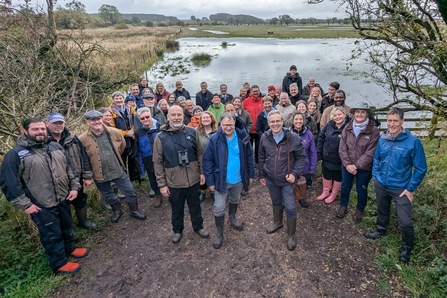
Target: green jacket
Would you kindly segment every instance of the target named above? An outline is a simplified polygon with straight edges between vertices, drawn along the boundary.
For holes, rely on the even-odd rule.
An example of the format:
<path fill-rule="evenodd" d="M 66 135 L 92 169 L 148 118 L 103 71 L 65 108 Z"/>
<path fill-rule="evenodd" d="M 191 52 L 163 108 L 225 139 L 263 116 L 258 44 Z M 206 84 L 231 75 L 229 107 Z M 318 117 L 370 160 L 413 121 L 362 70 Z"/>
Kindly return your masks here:
<path fill-rule="evenodd" d="M 208 111 L 212 113 L 215 117 L 216 118 L 216 122 L 219 123 L 220 121 L 220 117 L 225 111 L 225 105 L 221 103 L 220 102 L 218 107 L 213 106 L 215 105 L 213 104 L 211 104 L 208 109 Z"/>
<path fill-rule="evenodd" d="M 55 142 L 50 142 L 46 144 L 36 143 L 28 138 L 25 134 L 21 134 L 18 139 L 17 145 L 6 154 L 1 166 L 0 185 L 7 199 L 17 208 L 24 210 L 28 208 L 33 204 L 45 208 L 50 208 L 56 206 L 67 198 L 71 190 L 79 190 L 80 186 L 78 177 L 69 157 L 67 157 L 62 146 Z"/>

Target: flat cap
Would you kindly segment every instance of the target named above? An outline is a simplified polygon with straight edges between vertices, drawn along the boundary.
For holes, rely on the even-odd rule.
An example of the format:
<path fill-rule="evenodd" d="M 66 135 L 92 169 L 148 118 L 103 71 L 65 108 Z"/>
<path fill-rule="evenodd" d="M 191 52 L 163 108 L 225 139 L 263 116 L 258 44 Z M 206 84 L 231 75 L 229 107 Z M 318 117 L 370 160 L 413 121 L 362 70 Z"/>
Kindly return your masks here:
<path fill-rule="evenodd" d="M 143 99 L 148 98 L 154 98 L 154 95 L 151 93 L 147 93 L 143 95 Z"/>
<path fill-rule="evenodd" d="M 96 110 L 92 110 L 87 112 L 84 114 L 85 119 L 88 120 L 98 119 L 103 118 L 103 114 L 100 112 Z"/>

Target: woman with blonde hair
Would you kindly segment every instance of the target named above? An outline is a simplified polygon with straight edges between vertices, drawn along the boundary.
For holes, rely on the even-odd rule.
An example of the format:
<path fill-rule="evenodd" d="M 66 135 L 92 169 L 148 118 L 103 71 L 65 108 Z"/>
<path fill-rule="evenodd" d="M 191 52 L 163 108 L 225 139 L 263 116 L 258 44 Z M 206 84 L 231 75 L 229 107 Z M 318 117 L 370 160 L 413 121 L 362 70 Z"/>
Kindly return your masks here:
<path fill-rule="evenodd" d="M 323 186 L 323 191 L 321 195 L 317 197 L 317 200 L 325 200 L 325 203 L 329 204 L 333 202 L 337 196 L 341 188 L 342 180 L 342 173 L 341 168 L 342 162 L 339 153 L 339 148 L 342 131 L 349 122 L 350 118 L 345 112 L 343 108 L 338 106 L 333 108 L 330 115 L 330 120 L 323 128 L 318 136 L 317 151 L 318 160 L 322 162 Z"/>
<path fill-rule="evenodd" d="M 157 83 L 154 93 L 154 95 L 156 99 L 157 103 L 162 99 L 166 99 L 170 93 L 170 92 L 166 90 L 163 84 L 164 83 L 158 82 L 160 83 Z"/>

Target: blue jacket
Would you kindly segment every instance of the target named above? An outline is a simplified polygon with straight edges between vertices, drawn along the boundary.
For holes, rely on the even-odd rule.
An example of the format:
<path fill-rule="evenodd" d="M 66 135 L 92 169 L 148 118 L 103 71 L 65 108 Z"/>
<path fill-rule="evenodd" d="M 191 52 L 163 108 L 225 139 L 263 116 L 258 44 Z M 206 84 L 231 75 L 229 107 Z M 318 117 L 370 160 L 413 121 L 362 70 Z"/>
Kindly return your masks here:
<path fill-rule="evenodd" d="M 411 192 L 416 190 L 423 180 L 427 171 L 427 167 L 426 158 L 423 146 L 418 138 L 412 135 L 410 131 L 404 129 L 395 139 L 386 130 L 379 139 L 374 155 L 372 175 L 373 179 L 376 180 L 386 188 L 391 189 L 405 189 Z"/>
<path fill-rule="evenodd" d="M 206 180 L 206 184 L 209 186 L 215 186 L 215 190 L 222 194 L 227 194 L 226 181 L 228 156 L 228 152 L 226 136 L 221 127 L 219 127 L 216 133 L 212 135 L 204 153 L 203 160 L 203 170 Z M 249 181 L 250 178 L 254 178 L 254 168 L 253 149 L 250 143 L 250 138 L 247 132 L 236 128 L 236 132 L 238 139 L 240 154 L 240 163 L 242 182 L 246 191 L 248 191 Z"/>
<path fill-rule="evenodd" d="M 306 158 L 303 169 L 301 171 L 302 174 L 315 173 L 317 165 L 317 152 L 314 138 L 312 133 L 307 126 L 303 126 L 303 129 L 299 132 L 292 127 L 290 130 L 295 133 L 299 135 L 304 148 L 306 153 Z"/>
<path fill-rule="evenodd" d="M 154 140 L 159 131 L 160 124 L 156 119 L 152 119 L 153 122 L 151 127 L 147 128 L 142 125 L 140 127 L 135 133 L 135 139 L 136 147 L 141 158 L 149 157 L 150 155 L 152 158 L 153 152 Z"/>

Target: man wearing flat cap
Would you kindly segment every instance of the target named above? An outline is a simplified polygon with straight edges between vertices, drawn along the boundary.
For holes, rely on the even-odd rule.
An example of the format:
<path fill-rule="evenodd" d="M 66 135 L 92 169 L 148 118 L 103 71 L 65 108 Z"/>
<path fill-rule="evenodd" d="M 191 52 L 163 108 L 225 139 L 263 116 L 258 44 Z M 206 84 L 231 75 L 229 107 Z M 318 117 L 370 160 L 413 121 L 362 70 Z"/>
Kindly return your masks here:
<path fill-rule="evenodd" d="M 291 65 L 293 66 L 290 66 L 290 72 L 287 73 L 283 80 L 282 85 L 282 90 L 283 92 L 287 92 L 289 96 L 293 95 L 291 94 L 289 89 L 291 84 L 293 83 L 297 83 L 300 95 L 301 94 L 303 94 L 302 79 L 297 71 L 297 67 L 295 65 Z"/>
<path fill-rule="evenodd" d="M 70 132 L 65 126 L 66 122 L 64 116 L 57 112 L 53 112 L 48 115 L 46 123 L 49 140 L 59 143 L 64 149 L 66 153 L 70 158 L 74 167 L 76 170 L 79 177 L 79 182 L 81 186 L 76 198 L 70 202 L 74 206 L 76 215 L 78 222 L 78 227 L 94 230 L 97 230 L 97 225 L 91 222 L 87 218 L 87 210 L 86 206 L 87 200 L 87 196 L 84 192 L 83 186 L 89 186 L 92 182 L 92 171 L 89 158 L 85 151 L 84 147 L 76 135 Z"/>
<path fill-rule="evenodd" d="M 126 147 L 126 143 L 122 134 L 115 128 L 105 126 L 102 122 L 103 115 L 98 111 L 93 110 L 87 112 L 84 116 L 89 129 L 81 135 L 79 137 L 90 159 L 93 171 L 93 179 L 98 189 L 107 202 L 112 208 L 112 216 L 110 219 L 112 223 L 116 223 L 122 215 L 120 200 L 116 196 L 110 183 L 113 182 L 125 196 L 125 199 L 128 204 L 130 212 L 130 216 L 142 220 L 146 219 L 145 215 L 139 211 L 136 193 L 130 180 L 125 171 L 125 166 L 121 157 Z"/>

